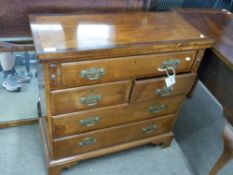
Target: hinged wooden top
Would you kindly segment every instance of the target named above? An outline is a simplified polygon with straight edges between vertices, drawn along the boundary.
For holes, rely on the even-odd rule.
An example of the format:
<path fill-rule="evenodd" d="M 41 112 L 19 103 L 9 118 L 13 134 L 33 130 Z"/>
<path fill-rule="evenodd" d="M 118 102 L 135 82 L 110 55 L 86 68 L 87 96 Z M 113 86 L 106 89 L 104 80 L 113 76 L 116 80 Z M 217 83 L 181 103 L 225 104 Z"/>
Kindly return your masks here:
<path fill-rule="evenodd" d="M 67 14 L 47 15 L 30 15 L 30 24 L 37 54 L 41 60 L 62 59 L 65 57 L 74 57 L 79 60 L 109 57 L 140 54 L 147 53 L 153 53 L 165 51 L 192 49 L 195 47 L 203 48 L 212 46 L 213 40 L 204 35 L 194 28 L 178 15 L 172 12 L 151 13 L 135 12 L 133 13 L 128 13 L 84 15 Z"/>

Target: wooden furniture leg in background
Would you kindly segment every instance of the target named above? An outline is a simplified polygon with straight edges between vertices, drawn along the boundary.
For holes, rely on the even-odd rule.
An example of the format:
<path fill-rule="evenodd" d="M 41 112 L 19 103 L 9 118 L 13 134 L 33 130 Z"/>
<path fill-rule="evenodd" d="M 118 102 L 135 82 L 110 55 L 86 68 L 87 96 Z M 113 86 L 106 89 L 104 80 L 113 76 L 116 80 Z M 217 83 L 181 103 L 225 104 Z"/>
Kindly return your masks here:
<path fill-rule="evenodd" d="M 228 162 L 233 158 L 233 130 L 229 127 L 233 127 L 231 126 L 226 125 L 224 128 L 223 135 L 224 144 L 224 148 L 223 152 L 220 157 L 217 161 L 214 166 L 211 170 L 209 174 L 210 175 L 216 175 L 219 170 Z"/>

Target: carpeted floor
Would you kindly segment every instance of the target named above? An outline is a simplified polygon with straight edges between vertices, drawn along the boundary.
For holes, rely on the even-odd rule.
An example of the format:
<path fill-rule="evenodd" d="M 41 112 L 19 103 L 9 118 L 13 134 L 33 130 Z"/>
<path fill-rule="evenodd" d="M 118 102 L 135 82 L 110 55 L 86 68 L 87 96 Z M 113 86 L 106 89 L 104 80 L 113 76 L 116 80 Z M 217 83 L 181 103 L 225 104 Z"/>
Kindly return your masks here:
<path fill-rule="evenodd" d="M 171 147 L 165 149 L 155 146 L 145 146 L 126 151 L 81 162 L 75 166 L 67 170 L 63 171 L 62 175 L 120 175 L 131 175 L 129 174 L 138 175 L 192 175 L 187 165 L 187 162 L 176 141 L 173 141 Z M 0 175 L 47 175 L 44 166 L 42 147 L 40 143 L 40 139 L 38 127 L 35 125 L 18 127 L 0 130 Z"/>
<path fill-rule="evenodd" d="M 177 142 L 178 142 L 189 163 L 191 169 L 194 175 L 207 175 L 210 170 L 223 150 L 222 131 L 224 127 L 225 123 L 224 118 L 222 114 L 222 107 L 203 85 L 200 81 L 195 90 L 192 98 L 187 100 L 180 115 L 178 119 L 174 130 Z M 233 175 L 233 160 L 229 164 L 220 171 L 218 175 Z"/>

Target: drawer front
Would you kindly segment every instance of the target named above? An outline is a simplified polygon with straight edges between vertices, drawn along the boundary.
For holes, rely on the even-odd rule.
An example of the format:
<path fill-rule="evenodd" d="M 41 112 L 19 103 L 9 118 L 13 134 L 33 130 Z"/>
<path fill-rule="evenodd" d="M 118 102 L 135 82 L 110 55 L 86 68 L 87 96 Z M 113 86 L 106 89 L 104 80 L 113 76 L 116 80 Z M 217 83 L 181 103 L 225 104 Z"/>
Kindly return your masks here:
<path fill-rule="evenodd" d="M 138 56 L 136 59 L 136 63 L 137 67 L 136 69 L 136 73 L 135 73 L 137 78 L 155 76 L 163 75 L 166 74 L 165 71 L 162 72 L 158 70 L 158 68 L 162 68 L 162 69 L 171 67 L 175 69 L 177 74 L 178 73 L 187 72 L 191 71 L 192 66 L 195 60 L 196 52 L 197 51 L 188 51 L 188 52 L 168 53 L 164 54 L 150 55 L 144 57 Z M 169 74 L 171 72 L 170 68 L 169 70 Z"/>
<path fill-rule="evenodd" d="M 163 97 L 170 96 L 185 94 L 187 94 L 191 89 L 196 78 L 196 74 L 194 73 L 187 73 L 189 74 L 185 74 L 176 76 L 176 84 L 171 87 L 167 87 L 165 82 L 165 78 L 158 78 L 146 80 L 140 80 L 136 81 L 133 90 L 131 98 L 131 101 L 137 101 L 150 100 Z"/>
<path fill-rule="evenodd" d="M 51 92 L 52 110 L 53 115 L 63 114 L 66 113 L 80 111 L 93 108 L 110 105 L 115 105 L 119 104 L 126 103 L 128 102 L 129 96 L 130 91 L 132 82 L 130 81 L 119 81 L 121 82 L 108 83 L 96 85 L 85 87 L 74 88 L 70 89 L 53 91 Z"/>
<path fill-rule="evenodd" d="M 176 115 L 171 115 L 139 122 L 128 124 L 110 128 L 104 129 L 83 134 L 65 138 L 59 139 L 54 140 L 54 144 L 55 158 L 60 158 L 74 155 L 82 153 L 93 150 L 99 149 L 110 146 L 140 139 L 150 137 L 155 135 L 164 133 L 169 132 L 172 128 L 176 119 Z"/>
<path fill-rule="evenodd" d="M 178 112 L 185 98 L 184 96 L 177 96 L 170 98 L 164 98 L 160 100 L 155 100 L 143 102 L 133 103 L 101 108 L 92 110 L 63 115 L 53 117 L 53 129 L 54 137 L 61 137 L 81 133 L 90 131 L 104 128 L 136 121 L 142 120 L 149 119 L 153 117 L 159 116 L 176 113 Z"/>
<path fill-rule="evenodd" d="M 99 60 L 67 63 L 62 63 L 60 69 L 61 74 L 59 79 L 61 82 L 53 88 L 66 87 L 71 87 L 88 85 L 113 81 L 124 80 L 132 78 L 140 77 L 144 77 L 165 74 L 162 72 L 160 72 L 156 69 L 167 66 L 176 66 L 178 72 L 183 72 L 190 71 L 196 55 L 196 51 L 188 51 L 184 52 L 180 52 L 159 54 L 137 56 L 116 58 Z M 52 89 L 54 84 L 51 79 L 51 83 Z"/>

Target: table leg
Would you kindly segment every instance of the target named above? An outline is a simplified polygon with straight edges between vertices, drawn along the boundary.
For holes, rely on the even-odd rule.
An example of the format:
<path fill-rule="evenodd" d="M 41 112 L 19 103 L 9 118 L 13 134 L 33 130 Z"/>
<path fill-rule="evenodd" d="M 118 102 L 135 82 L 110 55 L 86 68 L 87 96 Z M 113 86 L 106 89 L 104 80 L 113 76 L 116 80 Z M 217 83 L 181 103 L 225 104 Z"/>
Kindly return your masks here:
<path fill-rule="evenodd" d="M 223 152 L 217 161 L 214 166 L 211 170 L 209 174 L 210 175 L 216 175 L 219 170 L 228 162 L 233 158 L 233 132 L 231 128 L 230 127 L 232 126 L 227 126 L 227 124 L 224 128 L 223 135 L 224 144 L 224 148 Z"/>

